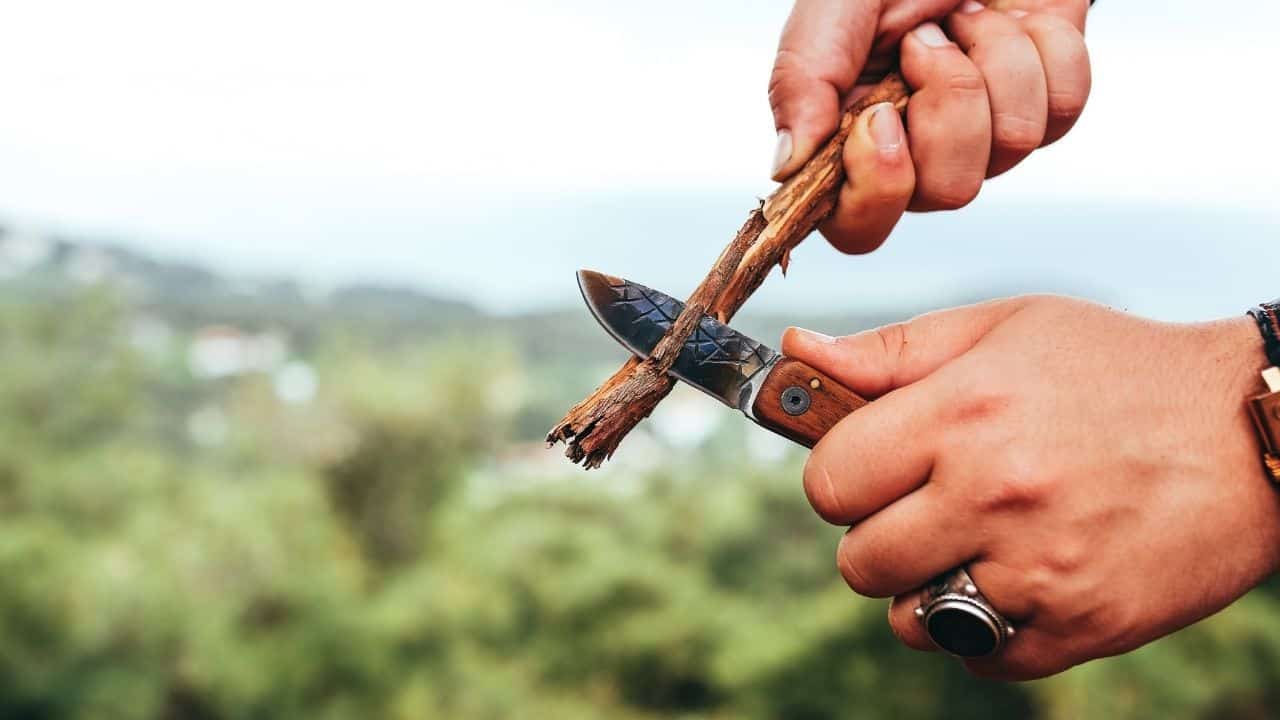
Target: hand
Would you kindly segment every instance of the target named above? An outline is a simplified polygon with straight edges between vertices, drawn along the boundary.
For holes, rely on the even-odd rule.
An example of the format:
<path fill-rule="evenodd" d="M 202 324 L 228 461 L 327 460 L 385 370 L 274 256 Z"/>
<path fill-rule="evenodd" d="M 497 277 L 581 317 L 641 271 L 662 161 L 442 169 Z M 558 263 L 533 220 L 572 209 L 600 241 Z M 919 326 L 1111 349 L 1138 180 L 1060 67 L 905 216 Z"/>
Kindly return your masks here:
<path fill-rule="evenodd" d="M 946 0 L 798 0 L 782 36 L 770 83 L 770 99 L 779 136 L 773 177 L 781 181 L 798 170 L 837 128 L 843 105 L 859 96 L 858 78 L 867 68 L 887 70 L 900 43 L 900 70 L 914 92 L 907 109 L 909 133 L 905 133 L 899 116 L 886 105 L 866 113 L 845 146 L 844 162 L 848 177 L 834 214 L 821 229 L 832 245 L 848 253 L 866 253 L 882 244 L 905 210 L 928 211 L 961 208 L 976 198 L 984 179 L 1006 172 L 1039 147 L 1052 143 L 1068 132 L 1084 108 L 1092 81 L 1083 35 L 1088 0 L 993 0 L 991 9 L 976 1 Z"/>
<path fill-rule="evenodd" d="M 913 612 L 921 600 L 917 589 L 944 571 L 966 565 L 981 591 L 1018 631 L 998 656 L 965 662 L 979 676 L 1021 680 L 1047 676 L 1094 658 L 1127 652 L 1222 609 L 1276 570 L 1280 553 L 1280 497 L 1266 476 L 1244 400 L 1263 391 L 1258 372 L 1266 365 L 1260 337 L 1249 318 L 1197 325 L 1174 325 L 1148 321 L 1088 303 L 1057 297 L 1021 297 L 924 315 L 911 321 L 836 340 L 793 330 L 784 337 L 783 352 L 878 400 L 841 421 L 815 448 L 804 471 L 804 489 L 817 512 L 829 522 L 852 526 L 838 547 L 838 567 L 851 587 L 862 595 L 893 598 L 889 621 L 898 638 L 915 649 L 934 648 Z"/>

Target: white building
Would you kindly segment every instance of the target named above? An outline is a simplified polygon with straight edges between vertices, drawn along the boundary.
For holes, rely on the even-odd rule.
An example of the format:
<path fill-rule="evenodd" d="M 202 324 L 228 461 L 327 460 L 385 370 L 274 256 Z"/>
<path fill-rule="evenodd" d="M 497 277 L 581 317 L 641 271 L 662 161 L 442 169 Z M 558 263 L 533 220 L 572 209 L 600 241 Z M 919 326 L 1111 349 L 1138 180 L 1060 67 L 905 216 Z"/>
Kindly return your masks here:
<path fill-rule="evenodd" d="M 192 340 L 188 349 L 188 367 L 194 376 L 204 379 L 213 379 L 240 375 L 256 372 L 273 372 L 284 363 L 288 350 L 286 341 L 280 334 L 272 332 L 249 334 L 231 326 L 218 325 L 201 328 Z"/>

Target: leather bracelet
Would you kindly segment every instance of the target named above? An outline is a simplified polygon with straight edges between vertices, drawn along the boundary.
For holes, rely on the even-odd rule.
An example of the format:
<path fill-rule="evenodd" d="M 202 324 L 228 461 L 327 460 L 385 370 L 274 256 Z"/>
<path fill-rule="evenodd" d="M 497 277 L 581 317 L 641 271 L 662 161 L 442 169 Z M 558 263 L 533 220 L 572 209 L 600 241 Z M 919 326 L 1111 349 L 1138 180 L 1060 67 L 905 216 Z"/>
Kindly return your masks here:
<path fill-rule="evenodd" d="M 1256 322 L 1263 339 L 1265 353 L 1271 365 L 1262 372 L 1262 377 L 1268 388 L 1269 392 L 1249 400 L 1249 407 L 1263 447 L 1264 463 L 1273 480 L 1280 484 L 1280 300 L 1269 303 L 1264 303 L 1250 310 L 1249 314 Z"/>

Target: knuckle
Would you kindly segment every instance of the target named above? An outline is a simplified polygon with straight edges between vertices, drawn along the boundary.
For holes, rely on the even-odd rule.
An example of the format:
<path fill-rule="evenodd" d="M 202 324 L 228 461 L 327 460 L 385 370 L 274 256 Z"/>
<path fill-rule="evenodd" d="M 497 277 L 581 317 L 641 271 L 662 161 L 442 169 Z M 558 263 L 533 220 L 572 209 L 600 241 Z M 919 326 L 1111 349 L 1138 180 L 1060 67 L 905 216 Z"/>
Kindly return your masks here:
<path fill-rule="evenodd" d="M 954 210 L 962 208 L 973 202 L 977 197 L 981 189 L 982 181 L 980 177 L 973 178 L 955 176 L 930 183 L 919 193 L 920 200 L 929 207 L 944 210 Z"/>
<path fill-rule="evenodd" d="M 768 88 L 768 94 L 771 105 L 775 111 L 781 106 L 790 100 L 795 93 L 793 88 L 804 83 L 808 77 L 803 57 L 794 51 L 783 49 L 778 52 L 770 76 Z"/>
<path fill-rule="evenodd" d="M 1090 555 L 1088 547 L 1080 541 L 1068 537 L 1060 539 L 1044 550 L 1041 565 L 1050 577 L 1063 578 L 1076 577 L 1078 572 L 1086 566 Z M 1037 490 L 1045 491 L 1044 487 Z"/>
<path fill-rule="evenodd" d="M 860 552 L 850 544 L 847 540 L 841 542 L 837 551 L 837 566 L 849 587 L 857 594 L 868 597 L 878 597 L 878 586 L 874 581 L 874 571 L 869 566 L 866 560 L 866 554 Z"/>
<path fill-rule="evenodd" d="M 1029 153 L 1039 147 L 1044 140 L 1045 132 L 1045 124 L 1039 120 L 1026 118 L 1010 113 L 995 113 L 993 117 L 993 143 L 998 147 L 1013 151 Z"/>
<path fill-rule="evenodd" d="M 1088 95 L 1087 91 L 1063 90 L 1053 90 L 1048 93 L 1048 116 L 1055 121 L 1065 121 L 1074 120 L 1082 114 L 1086 104 Z"/>
<path fill-rule="evenodd" d="M 982 488 L 979 506 L 989 513 L 999 513 L 1026 512 L 1043 506 L 1053 494 L 1056 484 L 1043 473 L 1038 473 L 1033 470 L 1016 469 L 1007 467 L 992 474 Z"/>
<path fill-rule="evenodd" d="M 1063 593 L 1060 587 L 1060 578 L 1047 570 L 1032 564 L 1028 567 L 1024 568 L 1021 574 L 1021 586 L 1020 593 L 1025 602 L 1037 613 L 1048 612 L 1053 602 L 1061 598 Z"/>
<path fill-rule="evenodd" d="M 884 172 L 865 190 L 868 204 L 881 208 L 905 205 L 905 200 L 910 198 L 915 188 L 914 178 L 910 174 L 903 172 Z M 904 166 L 908 166 L 909 162 L 904 159 Z"/>
<path fill-rule="evenodd" d="M 881 344 L 883 367 L 898 368 L 905 366 L 910 345 L 909 334 L 909 323 L 893 323 L 877 328 L 876 332 Z M 894 386 L 898 385 L 896 376 L 890 379 Z"/>
<path fill-rule="evenodd" d="M 806 464 L 803 473 L 803 487 L 810 504 L 816 513 L 824 520 L 833 524 L 838 524 L 841 512 L 834 488 L 834 484 L 826 465 L 816 454 L 811 454 L 810 459 Z"/>
<path fill-rule="evenodd" d="M 1064 17 L 1047 12 L 1030 13 L 1020 21 L 1026 29 L 1037 33 L 1069 33 L 1075 36 L 1083 37 L 1075 25 Z"/>
<path fill-rule="evenodd" d="M 985 80 L 981 73 L 972 68 L 950 72 L 944 79 L 944 87 L 951 93 L 962 95 L 969 95 L 986 92 L 987 88 Z"/>
<path fill-rule="evenodd" d="M 1024 306 L 1033 306 L 1043 309 L 1051 309 L 1060 315 L 1082 312 L 1091 306 L 1088 302 L 1071 297 L 1049 293 L 1041 292 L 1022 295 L 1017 297 L 1023 302 Z"/>
<path fill-rule="evenodd" d="M 993 426 L 991 422 L 1009 411 L 1014 402 L 1014 393 L 992 384 L 987 384 L 979 388 L 965 387 L 965 383 L 960 382 L 950 405 L 947 419 L 949 425 L 954 427 L 973 426 Z M 1010 467 L 1005 471 L 1010 474 L 1021 474 L 1020 463 L 1015 462 L 1013 458 L 1007 458 L 1003 463 Z M 970 380 L 976 385 L 981 381 Z"/>

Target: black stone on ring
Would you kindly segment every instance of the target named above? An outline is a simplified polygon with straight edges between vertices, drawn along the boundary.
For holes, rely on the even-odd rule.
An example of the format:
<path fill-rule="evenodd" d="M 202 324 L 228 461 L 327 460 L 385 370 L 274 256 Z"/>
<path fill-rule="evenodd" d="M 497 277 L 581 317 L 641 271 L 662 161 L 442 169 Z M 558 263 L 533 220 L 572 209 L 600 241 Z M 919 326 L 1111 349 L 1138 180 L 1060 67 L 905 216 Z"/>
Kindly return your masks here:
<path fill-rule="evenodd" d="M 961 569 L 938 579 L 924 590 L 922 603 L 915 612 L 930 637 L 939 648 L 957 657 L 970 658 L 991 656 L 1000 651 L 1006 641 L 1015 634 L 1015 630 L 989 603 L 979 591 L 966 571 Z"/>

